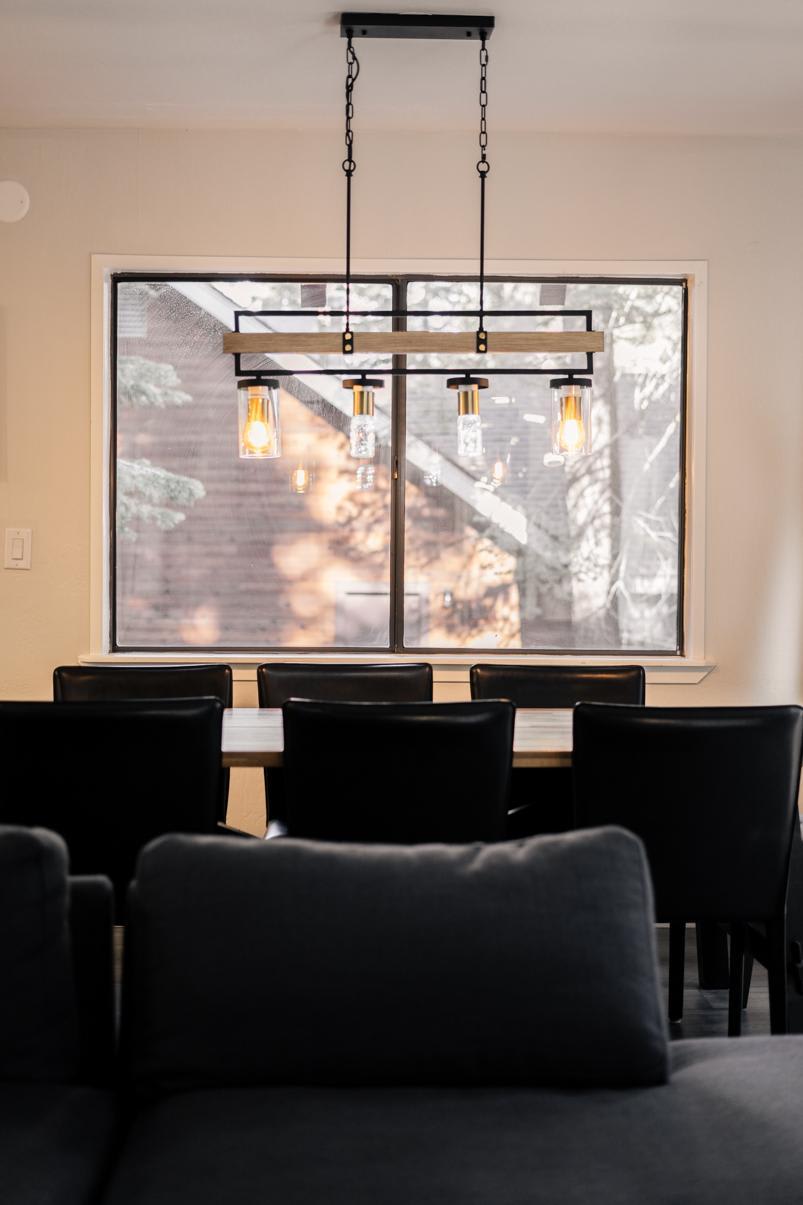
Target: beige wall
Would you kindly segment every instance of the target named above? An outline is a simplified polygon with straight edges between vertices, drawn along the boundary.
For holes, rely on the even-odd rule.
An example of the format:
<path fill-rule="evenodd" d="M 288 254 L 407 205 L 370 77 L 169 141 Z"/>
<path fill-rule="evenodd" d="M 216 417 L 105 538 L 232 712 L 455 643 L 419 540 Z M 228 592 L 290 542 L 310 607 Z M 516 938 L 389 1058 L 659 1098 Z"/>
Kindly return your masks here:
<path fill-rule="evenodd" d="M 719 703 L 793 701 L 803 698 L 803 379 L 800 350 L 803 325 L 803 144 L 736 140 L 495 136 L 489 201 L 489 255 L 500 258 L 709 261 L 706 653 L 718 668 L 699 685 L 652 687 L 651 702 Z M 31 212 L 19 225 L 0 225 L 0 524 L 34 528 L 32 572 L 0 571 L 0 698 L 48 698 L 52 665 L 72 660 L 89 649 L 90 259 L 91 253 L 305 257 L 338 257 L 342 247 L 341 149 L 337 133 L 298 136 L 252 132 L 0 131 L 0 178 L 20 179 L 31 192 Z M 355 205 L 356 255 L 367 258 L 471 258 L 477 247 L 473 134 L 359 138 Z"/>

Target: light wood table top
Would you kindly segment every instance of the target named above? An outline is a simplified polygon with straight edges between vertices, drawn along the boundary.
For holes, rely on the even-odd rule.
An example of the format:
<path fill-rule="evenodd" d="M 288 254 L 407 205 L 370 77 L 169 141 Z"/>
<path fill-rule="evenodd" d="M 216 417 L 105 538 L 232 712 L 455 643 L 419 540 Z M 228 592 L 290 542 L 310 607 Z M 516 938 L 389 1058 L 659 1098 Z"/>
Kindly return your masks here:
<path fill-rule="evenodd" d="M 283 763 L 283 737 L 282 714 L 280 709 L 235 708 L 224 711 L 222 746 L 223 765 L 227 767 L 280 767 Z M 570 767 L 572 751 L 572 709 L 517 709 L 515 722 L 513 764 L 514 768 Z"/>

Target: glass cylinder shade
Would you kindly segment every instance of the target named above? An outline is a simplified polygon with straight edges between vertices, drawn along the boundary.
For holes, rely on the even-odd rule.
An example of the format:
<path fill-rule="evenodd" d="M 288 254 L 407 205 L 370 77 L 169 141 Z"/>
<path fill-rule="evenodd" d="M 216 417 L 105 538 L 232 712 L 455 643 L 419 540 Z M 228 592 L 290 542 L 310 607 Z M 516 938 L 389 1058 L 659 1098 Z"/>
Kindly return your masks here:
<path fill-rule="evenodd" d="M 465 380 L 452 380 L 447 383 L 449 387 L 457 389 L 458 399 L 457 440 L 457 455 L 463 457 L 475 458 L 482 456 L 482 429 L 479 402 L 479 390 L 485 384 L 477 378 L 469 378 Z"/>
<path fill-rule="evenodd" d="M 349 432 L 350 454 L 354 459 L 373 460 L 376 452 L 375 381 L 350 381 L 344 382 L 344 386 L 353 389 L 353 415 L 351 419 Z"/>
<path fill-rule="evenodd" d="M 350 423 L 350 454 L 353 458 L 364 459 L 373 459 L 375 455 L 376 445 L 375 416 L 371 415 L 354 415 Z"/>
<path fill-rule="evenodd" d="M 568 379 L 551 380 L 552 402 L 552 445 L 554 453 L 564 456 L 587 455 L 591 450 L 591 381 L 583 379 Z"/>
<path fill-rule="evenodd" d="M 278 385 L 276 381 L 245 380 L 238 383 L 238 407 L 239 457 L 245 459 L 260 459 L 277 458 L 281 456 L 281 440 L 279 422 Z"/>
<path fill-rule="evenodd" d="M 482 439 L 481 420 L 479 415 L 466 414 L 458 416 L 457 425 L 457 455 L 463 457 L 478 457 L 482 455 Z"/>

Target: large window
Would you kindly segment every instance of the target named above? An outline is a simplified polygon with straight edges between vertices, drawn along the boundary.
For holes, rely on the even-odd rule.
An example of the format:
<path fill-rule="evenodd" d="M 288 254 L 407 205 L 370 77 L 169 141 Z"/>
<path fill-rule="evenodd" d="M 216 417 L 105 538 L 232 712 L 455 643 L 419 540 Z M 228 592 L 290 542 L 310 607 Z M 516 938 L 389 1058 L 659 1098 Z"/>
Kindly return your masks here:
<path fill-rule="evenodd" d="M 391 377 L 387 360 L 362 358 L 354 365 L 384 379 L 377 396 L 377 451 L 373 461 L 354 460 L 349 453 L 350 396 L 337 376 L 315 376 L 310 370 L 341 362 L 297 356 L 252 360 L 251 367 L 293 370 L 280 381 L 281 458 L 264 461 L 238 458 L 235 368 L 221 346 L 236 309 L 319 308 L 321 317 L 258 319 L 264 328 L 340 329 L 325 311 L 344 307 L 343 281 L 311 278 L 162 277 L 120 274 L 113 278 L 112 647 L 118 650 L 483 650 L 681 654 L 682 626 L 686 289 L 682 279 L 495 279 L 486 287 L 486 306 L 511 311 L 545 307 L 558 311 L 554 329 L 577 329 L 577 320 L 560 311 L 592 309 L 595 328 L 606 331 L 606 351 L 595 358 L 591 455 L 567 460 L 551 452 L 549 377 L 499 373 L 501 367 L 544 367 L 544 357 L 500 357 L 487 366 L 490 388 L 481 395 L 482 454 L 468 459 L 457 454 L 455 395 L 440 376 Z M 415 315 L 422 310 L 476 308 L 479 288 L 472 279 L 363 278 L 352 289 L 353 308 L 402 310 L 410 330 L 440 321 Z M 557 369 L 582 368 L 583 359 L 548 357 Z M 409 357 L 409 368 L 438 367 L 438 357 Z M 511 330 L 534 322 L 514 316 L 504 320 Z M 391 319 L 364 319 L 375 330 Z"/>

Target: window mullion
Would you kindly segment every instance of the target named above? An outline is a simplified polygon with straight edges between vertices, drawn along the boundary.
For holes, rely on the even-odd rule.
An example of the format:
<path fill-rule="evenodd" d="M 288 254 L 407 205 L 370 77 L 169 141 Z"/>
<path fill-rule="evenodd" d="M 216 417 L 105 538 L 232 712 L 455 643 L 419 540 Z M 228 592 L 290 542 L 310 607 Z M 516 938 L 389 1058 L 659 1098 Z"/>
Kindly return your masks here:
<path fill-rule="evenodd" d="M 406 421 L 406 377 L 394 374 L 392 381 L 391 470 L 391 554 L 390 563 L 391 585 L 391 611 L 390 615 L 391 647 L 394 652 L 402 652 L 404 647 L 404 538 L 406 451 L 405 435 Z M 393 283 L 394 309 L 406 311 L 406 279 L 396 277 Z M 392 319 L 393 330 L 405 330 L 407 324 L 406 315 Z M 395 371 L 406 367 L 406 356 L 394 356 L 393 361 Z"/>

